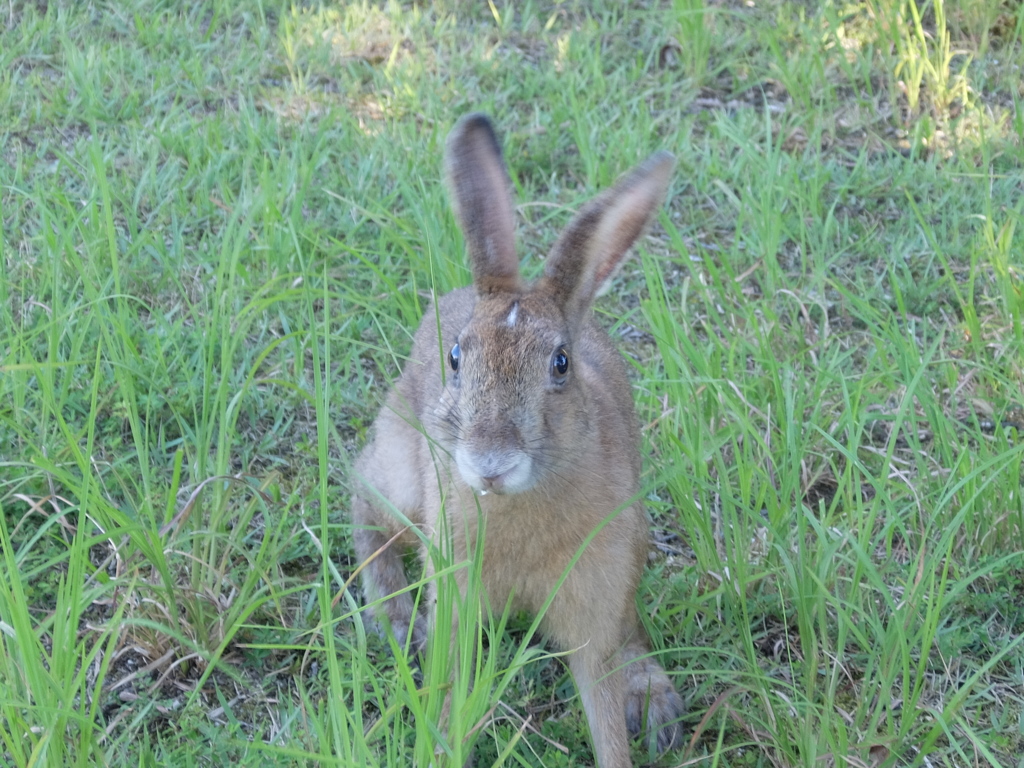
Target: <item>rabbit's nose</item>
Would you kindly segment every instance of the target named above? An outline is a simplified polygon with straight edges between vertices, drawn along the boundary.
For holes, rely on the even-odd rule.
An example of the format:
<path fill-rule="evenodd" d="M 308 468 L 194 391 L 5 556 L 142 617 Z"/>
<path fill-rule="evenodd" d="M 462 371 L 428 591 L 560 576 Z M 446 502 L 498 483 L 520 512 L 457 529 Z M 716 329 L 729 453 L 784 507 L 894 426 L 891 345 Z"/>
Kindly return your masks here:
<path fill-rule="evenodd" d="M 480 492 L 483 494 L 490 492 L 494 492 L 500 494 L 504 489 L 506 479 L 509 473 L 505 473 L 489 477 L 481 477 L 480 480 L 482 487 Z"/>
<path fill-rule="evenodd" d="M 534 463 L 529 455 L 517 449 L 478 453 L 461 446 L 455 451 L 455 459 L 459 473 L 466 484 L 478 493 L 513 494 L 529 490 L 536 482 Z"/>

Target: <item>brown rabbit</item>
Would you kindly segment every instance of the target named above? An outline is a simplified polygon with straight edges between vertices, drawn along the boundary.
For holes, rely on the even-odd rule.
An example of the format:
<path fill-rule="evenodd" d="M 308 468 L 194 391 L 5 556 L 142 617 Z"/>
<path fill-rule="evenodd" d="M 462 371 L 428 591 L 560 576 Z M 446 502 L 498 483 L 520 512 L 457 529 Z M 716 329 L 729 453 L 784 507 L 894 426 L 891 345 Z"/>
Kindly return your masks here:
<path fill-rule="evenodd" d="M 404 548 L 424 546 L 393 510 L 436 540 L 443 530 L 451 539 L 444 545 L 457 562 L 471 557 L 480 519 L 485 520 L 482 585 L 491 606 L 504 606 L 511 595 L 513 608 L 538 612 L 589 535 L 598 530 L 566 576 L 541 623 L 547 638 L 569 654 L 569 665 L 580 692 L 601 768 L 630 766 L 628 733 L 647 732 L 661 750 L 680 741 L 682 702 L 662 668 L 652 657 L 633 602 L 648 550 L 648 530 L 639 495 L 640 437 L 625 366 L 605 332 L 594 322 L 590 306 L 600 286 L 611 275 L 662 203 L 674 163 L 670 154 L 658 152 L 584 207 L 569 224 L 548 255 L 543 276 L 531 286 L 521 280 L 514 242 L 514 207 L 500 148 L 488 118 L 475 113 L 460 120 L 447 139 L 446 168 L 458 219 L 465 237 L 474 285 L 443 296 L 419 327 L 405 371 L 375 421 L 372 439 L 357 461 L 353 503 L 356 555 L 363 562 L 366 598 L 381 602 L 395 636 L 421 648 L 426 638 L 408 591 L 402 556 Z"/>

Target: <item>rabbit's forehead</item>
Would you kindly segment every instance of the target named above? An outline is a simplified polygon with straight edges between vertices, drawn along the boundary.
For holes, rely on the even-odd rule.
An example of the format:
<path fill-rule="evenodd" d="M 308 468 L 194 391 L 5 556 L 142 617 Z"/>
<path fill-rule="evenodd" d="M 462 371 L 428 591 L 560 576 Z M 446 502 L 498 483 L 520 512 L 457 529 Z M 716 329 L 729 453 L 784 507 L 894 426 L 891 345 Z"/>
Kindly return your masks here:
<path fill-rule="evenodd" d="M 490 316 L 496 318 L 501 318 L 511 326 L 516 325 L 519 320 L 561 325 L 563 321 L 562 313 L 552 302 L 548 296 L 535 293 L 528 293 L 520 295 L 486 297 L 480 300 L 477 305 Z"/>
<path fill-rule="evenodd" d="M 497 344 L 503 347 L 548 347 L 565 342 L 565 323 L 561 313 L 548 302 L 538 301 L 536 297 L 526 295 L 521 296 L 485 297 L 478 301 L 469 324 L 463 334 L 465 341 Z"/>

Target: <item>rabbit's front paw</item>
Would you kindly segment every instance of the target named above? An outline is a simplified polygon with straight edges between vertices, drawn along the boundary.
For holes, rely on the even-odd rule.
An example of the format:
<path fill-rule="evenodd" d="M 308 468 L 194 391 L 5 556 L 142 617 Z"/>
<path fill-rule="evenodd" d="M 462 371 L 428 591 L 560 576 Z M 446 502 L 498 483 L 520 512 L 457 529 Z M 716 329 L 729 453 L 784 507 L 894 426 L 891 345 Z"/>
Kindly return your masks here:
<path fill-rule="evenodd" d="M 415 615 L 411 621 L 393 618 L 389 619 L 391 633 L 401 648 L 408 647 L 409 657 L 415 657 L 425 649 L 427 640 L 426 621 L 421 615 Z"/>

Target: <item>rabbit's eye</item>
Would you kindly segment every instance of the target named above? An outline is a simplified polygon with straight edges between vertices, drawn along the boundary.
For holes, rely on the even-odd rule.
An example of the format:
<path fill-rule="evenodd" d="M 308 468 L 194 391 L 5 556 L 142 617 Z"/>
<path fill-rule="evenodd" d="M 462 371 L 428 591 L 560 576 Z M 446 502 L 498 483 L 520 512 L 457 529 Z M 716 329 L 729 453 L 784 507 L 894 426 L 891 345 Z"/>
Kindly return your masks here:
<path fill-rule="evenodd" d="M 460 348 L 458 343 L 456 343 L 449 352 L 449 363 L 451 368 L 454 372 L 458 371 L 460 359 Z"/>
<path fill-rule="evenodd" d="M 569 359 L 565 347 L 560 347 L 554 353 L 551 360 L 551 374 L 552 378 L 556 384 L 561 385 L 566 381 L 569 369 Z"/>

